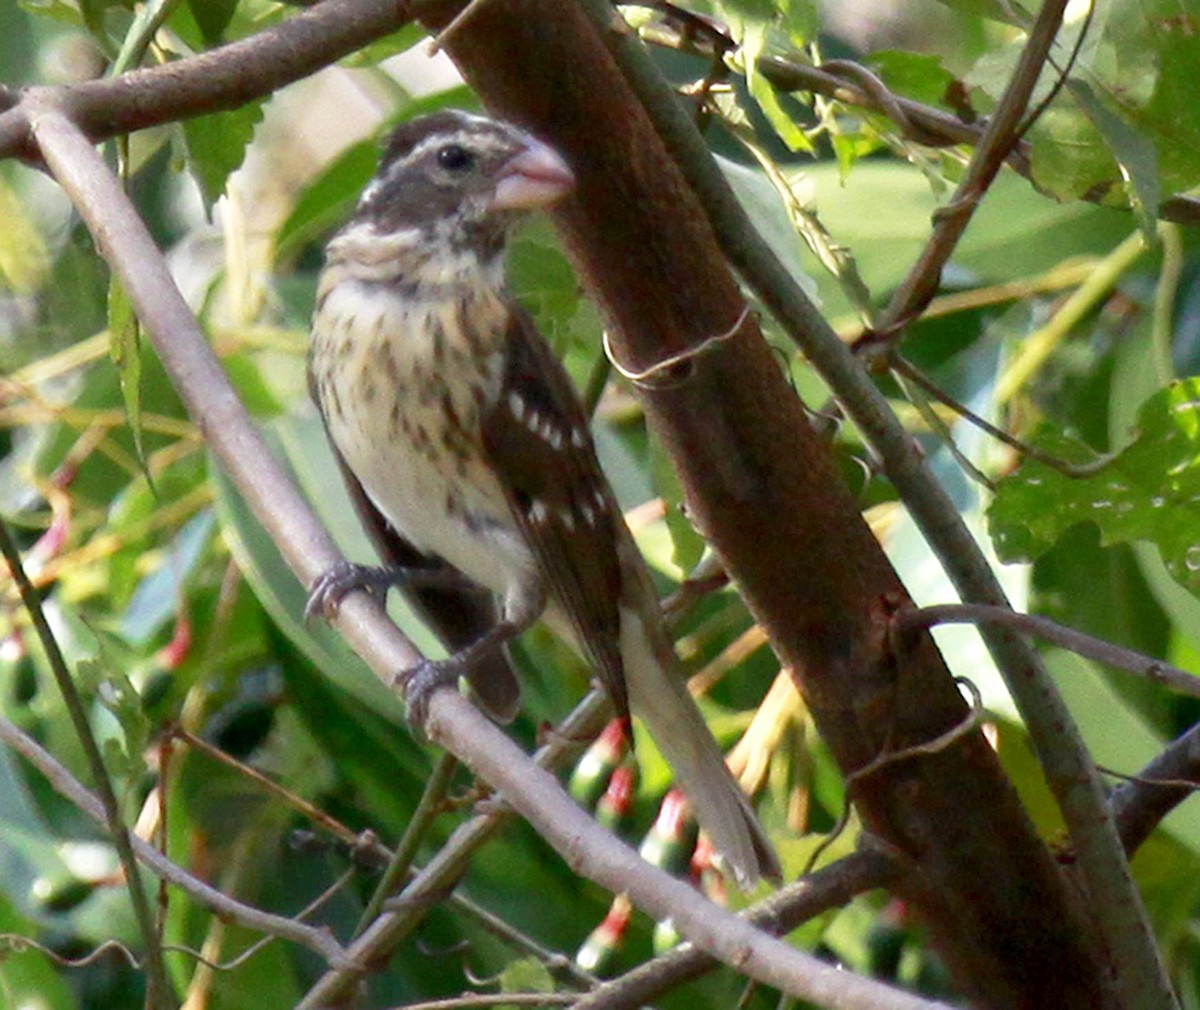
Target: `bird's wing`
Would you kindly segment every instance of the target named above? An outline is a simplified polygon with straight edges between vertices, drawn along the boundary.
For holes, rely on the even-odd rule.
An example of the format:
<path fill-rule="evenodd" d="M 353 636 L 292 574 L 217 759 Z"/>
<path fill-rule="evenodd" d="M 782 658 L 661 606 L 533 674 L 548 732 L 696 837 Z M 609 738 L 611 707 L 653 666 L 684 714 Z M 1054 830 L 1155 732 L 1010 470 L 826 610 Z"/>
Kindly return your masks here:
<path fill-rule="evenodd" d="M 511 509 L 544 574 L 552 603 L 569 623 L 581 647 L 594 664 L 620 713 L 628 715 L 628 702 L 621 655 L 619 601 L 623 579 L 617 552 L 617 524 L 622 521 L 611 491 L 599 465 L 585 415 L 568 375 L 526 312 L 514 304 L 507 336 L 506 371 L 500 396 L 482 418 L 482 441 L 489 463 L 500 475 Z"/>
<path fill-rule="evenodd" d="M 455 653 L 474 643 L 499 621 L 495 598 L 489 591 L 454 587 L 407 586 L 399 582 L 399 587 L 422 620 L 431 628 L 450 652 Z M 429 571 L 453 571 L 444 561 L 423 554 L 397 532 L 372 503 L 363 488 L 330 439 L 330 444 L 359 518 L 385 568 L 419 569 Z M 520 706 L 520 686 L 506 646 L 484 653 L 466 672 L 466 678 L 481 708 L 496 722 L 507 724 L 515 718 Z"/>

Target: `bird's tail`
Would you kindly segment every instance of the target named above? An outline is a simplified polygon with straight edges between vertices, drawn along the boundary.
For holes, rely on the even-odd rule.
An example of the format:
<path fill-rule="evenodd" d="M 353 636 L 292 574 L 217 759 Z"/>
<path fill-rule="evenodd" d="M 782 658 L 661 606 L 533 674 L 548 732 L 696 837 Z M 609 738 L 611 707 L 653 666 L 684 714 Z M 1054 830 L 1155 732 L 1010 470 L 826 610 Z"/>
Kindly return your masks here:
<path fill-rule="evenodd" d="M 677 660 L 669 641 L 658 626 L 649 627 L 643 615 L 625 605 L 621 606 L 621 649 L 626 683 L 633 713 L 642 719 L 673 770 L 701 825 L 743 889 L 751 887 L 762 877 L 779 882 L 781 870 L 778 859 L 748 801 L 725 762 L 724 757 L 680 675 Z"/>

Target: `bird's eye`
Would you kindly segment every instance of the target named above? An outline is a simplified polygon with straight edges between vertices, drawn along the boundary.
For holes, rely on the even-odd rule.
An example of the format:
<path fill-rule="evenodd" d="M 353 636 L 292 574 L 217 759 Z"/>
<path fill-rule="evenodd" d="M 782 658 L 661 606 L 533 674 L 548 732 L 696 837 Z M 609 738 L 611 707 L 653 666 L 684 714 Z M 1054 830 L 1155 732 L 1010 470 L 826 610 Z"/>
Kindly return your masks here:
<path fill-rule="evenodd" d="M 465 148 L 457 144 L 449 144 L 437 150 L 437 162 L 443 168 L 450 171 L 461 171 L 472 167 L 474 163 L 474 156 Z"/>

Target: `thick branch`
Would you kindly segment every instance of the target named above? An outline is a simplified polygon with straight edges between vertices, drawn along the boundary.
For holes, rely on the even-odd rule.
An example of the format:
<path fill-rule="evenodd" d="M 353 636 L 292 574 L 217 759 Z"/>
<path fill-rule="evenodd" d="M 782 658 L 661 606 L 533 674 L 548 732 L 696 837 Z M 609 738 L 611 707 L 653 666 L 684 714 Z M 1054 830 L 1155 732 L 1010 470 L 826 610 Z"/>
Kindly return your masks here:
<path fill-rule="evenodd" d="M 60 88 L 40 89 L 43 100 L 53 101 L 94 141 L 193 116 L 233 109 L 305 77 L 411 21 L 409 0 L 324 0 L 280 24 L 244 39 L 185 60 Z M 12 107 L 0 115 L 0 157 L 37 158 L 37 150 L 31 133 L 28 108 L 8 92 Z"/>

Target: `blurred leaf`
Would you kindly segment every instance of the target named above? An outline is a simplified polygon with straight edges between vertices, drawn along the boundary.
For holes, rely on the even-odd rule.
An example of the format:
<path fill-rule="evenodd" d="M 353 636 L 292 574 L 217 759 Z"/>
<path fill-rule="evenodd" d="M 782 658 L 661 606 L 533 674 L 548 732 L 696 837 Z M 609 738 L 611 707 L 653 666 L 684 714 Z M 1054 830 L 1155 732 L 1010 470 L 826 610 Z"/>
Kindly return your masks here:
<path fill-rule="evenodd" d="M 188 155 L 187 164 L 200 189 L 207 212 L 211 215 L 212 207 L 224 192 L 228 178 L 243 162 L 246 150 L 253 137 L 255 128 L 262 118 L 263 100 L 254 100 L 232 111 L 215 112 L 185 120 L 182 125 Z"/>
<path fill-rule="evenodd" d="M 268 384 L 259 362 L 253 354 L 239 353 L 223 356 L 221 363 L 241 402 L 256 419 L 263 420 L 279 414 L 284 408 Z"/>
<path fill-rule="evenodd" d="M 9 289 L 19 295 L 31 295 L 43 285 L 51 268 L 50 253 L 34 220 L 28 215 L 18 192 L 12 187 L 4 174 L 0 174 L 0 221 L 4 221 L 4 227 L 0 229 L 0 278 Z"/>
<path fill-rule="evenodd" d="M 506 262 L 506 268 L 510 287 L 517 301 L 536 317 L 539 327 L 552 344 L 558 345 L 558 334 L 567 328 L 580 307 L 580 285 L 569 261 L 553 241 L 548 229 L 539 234 L 540 230 L 526 229 L 510 244 Z"/>
<path fill-rule="evenodd" d="M 1010 0 L 938 0 L 949 8 L 989 20 L 1020 27 L 1028 24 L 1030 17 L 1028 10 L 1020 3 Z"/>
<path fill-rule="evenodd" d="M 142 707 L 140 696 L 124 671 L 111 661 L 101 644 L 99 653 L 95 659 L 78 661 L 75 665 L 75 673 L 81 688 L 93 696 L 101 707 L 112 716 L 120 734 L 105 732 L 104 727 L 98 727 L 97 737 L 103 748 L 105 764 L 112 774 L 124 780 L 131 780 L 146 769 L 145 753 L 149 738 L 149 724 Z"/>
<path fill-rule="evenodd" d="M 399 30 L 374 41 L 343 58 L 341 65 L 349 67 L 358 67 L 375 66 L 390 57 L 408 51 L 428 35 L 425 29 L 415 21 L 406 25 Z"/>
<path fill-rule="evenodd" d="M 159 566 L 139 583 L 122 617 L 120 630 L 123 637 L 133 644 L 144 645 L 169 621 L 174 617 L 183 601 L 183 586 L 194 571 L 211 536 L 215 525 L 215 517 L 212 511 L 207 509 L 191 519 L 178 534 Z"/>
<path fill-rule="evenodd" d="M 1029 559 L 1043 552 L 1067 529 L 1080 522 L 1096 523 L 1104 545 L 1143 539 L 1157 545 L 1172 576 L 1194 593 L 1200 594 L 1200 379 L 1186 379 L 1174 383 L 1142 404 L 1133 441 L 1110 462 L 1093 475 L 1071 478 L 1034 460 L 1026 460 L 1018 471 L 1001 482 L 988 517 L 999 554 L 1006 560 Z M 1058 435 L 1046 435 L 1037 441 L 1038 448 L 1068 462 L 1085 463 L 1094 459 L 1087 447 Z"/>
<path fill-rule="evenodd" d="M 555 991 L 555 981 L 546 966 L 540 961 L 531 957 L 513 960 L 500 975 L 500 990 L 504 993 L 521 993 L 525 992 L 542 993 L 551 993 Z"/>
<path fill-rule="evenodd" d="M 651 466 L 656 491 L 664 502 L 666 527 L 670 535 L 672 547 L 671 563 L 681 576 L 691 572 L 699 562 L 706 547 L 706 542 L 694 528 L 682 511 L 683 493 L 671 460 L 659 442 L 651 441 Z"/>
<path fill-rule="evenodd" d="M 109 317 L 110 354 L 117 369 L 129 427 L 133 438 L 139 465 L 148 483 L 154 484 L 145 457 L 141 411 L 141 384 L 142 368 L 140 326 L 128 296 L 115 274 L 110 279 L 108 306 Z"/>
<path fill-rule="evenodd" d="M 804 176 L 811 184 L 813 203 L 832 239 L 852 252 L 866 285 L 878 299 L 897 285 L 928 239 L 930 218 L 939 205 L 921 171 L 913 166 L 870 159 L 859 163 L 844 181 L 837 166 L 824 161 L 805 170 Z M 1128 215 L 1080 204 L 1061 204 L 1038 194 L 1023 179 L 1007 174 L 1001 175 L 982 202 L 957 249 L 953 263 L 979 282 L 994 282 L 1034 276 L 1073 256 L 1093 251 L 1108 251 L 1129 233 Z M 800 265 L 814 277 L 827 315 L 855 314 L 839 285 L 806 249 L 798 250 Z M 785 219 L 776 211 L 775 229 Z M 743 193 L 734 176 L 735 190 Z"/>
<path fill-rule="evenodd" d="M 1159 754 L 1165 741 L 1147 723 L 1136 710 L 1114 690 L 1109 676 L 1097 665 L 1074 654 L 1053 649 L 1046 652 L 1046 663 L 1096 762 L 1124 774 L 1137 774 L 1146 763 Z M 1168 835 L 1195 855 L 1200 855 L 1200 807 L 1184 805 L 1171 814 L 1162 824 Z"/>
<path fill-rule="evenodd" d="M 22 950 L 14 943 L 0 961 L 0 991 L 5 994 L 6 1006 L 36 1010 L 79 1010 L 79 1005 L 62 970 L 45 954 L 34 949 Z M 37 936 L 37 929 L 34 923 L 17 912 L 10 902 L 0 899 L 0 935 L 8 937 Z"/>
<path fill-rule="evenodd" d="M 1084 82 L 1069 80 L 1067 87 L 1103 137 L 1129 183 L 1131 201 L 1148 242 L 1154 242 L 1156 231 L 1155 220 L 1161 197 L 1157 154 L 1154 146 L 1146 136 L 1130 126 L 1128 122 L 1112 112 Z"/>
<path fill-rule="evenodd" d="M 727 180 L 754 223 L 757 229 L 795 280 L 809 296 L 819 301 L 816 282 L 808 272 L 802 256 L 803 243 L 791 225 L 779 193 L 761 171 L 757 171 L 719 156 L 717 160 Z M 813 166 L 818 172 L 823 166 Z"/>
<path fill-rule="evenodd" d="M 374 173 L 378 156 L 378 144 L 373 140 L 364 140 L 349 146 L 322 171 L 300 195 L 278 233 L 276 243 L 278 262 L 289 262 L 308 243 L 316 240 L 345 221 L 351 212 L 362 190 Z"/>
<path fill-rule="evenodd" d="M 84 7 L 82 2 L 73 2 L 73 0 L 19 0 L 19 6 L 30 13 L 49 18 L 75 26 L 82 27 L 87 27 L 84 17 Z"/>
<path fill-rule="evenodd" d="M 186 0 L 192 15 L 203 34 L 204 40 L 209 47 L 215 46 L 224 41 L 225 30 L 229 24 L 237 7 L 237 0 Z"/>
<path fill-rule="evenodd" d="M 870 62 L 889 90 L 913 100 L 936 106 L 945 104 L 946 92 L 955 82 L 954 76 L 943 67 L 941 58 L 937 56 L 893 50 L 882 50 L 871 53 Z"/>

